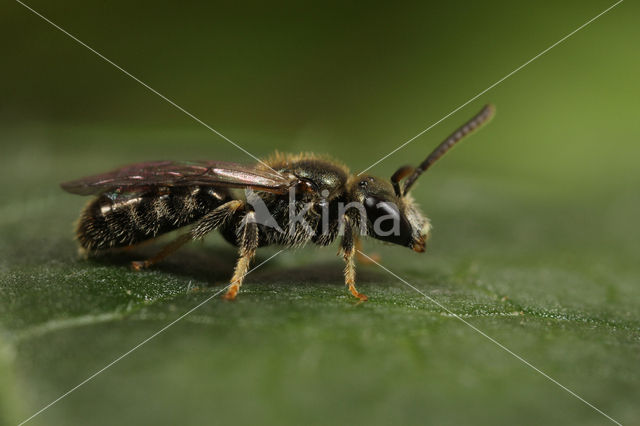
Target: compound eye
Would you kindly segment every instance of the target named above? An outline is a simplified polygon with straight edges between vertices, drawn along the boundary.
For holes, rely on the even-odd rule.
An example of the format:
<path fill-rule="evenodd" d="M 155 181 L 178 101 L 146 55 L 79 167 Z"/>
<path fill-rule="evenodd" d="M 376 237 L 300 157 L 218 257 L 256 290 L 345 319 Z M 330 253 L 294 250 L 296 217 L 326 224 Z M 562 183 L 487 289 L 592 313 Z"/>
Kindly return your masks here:
<path fill-rule="evenodd" d="M 402 216 L 397 206 L 393 203 L 380 200 L 379 198 L 370 196 L 365 199 L 365 208 L 369 220 L 373 225 L 377 220 L 380 228 L 383 233 L 392 233 L 394 226 L 398 227 L 402 220 Z"/>
<path fill-rule="evenodd" d="M 376 197 L 369 197 L 365 198 L 364 206 L 367 214 L 367 218 L 371 225 L 373 232 L 372 236 L 377 239 L 384 241 L 409 247 L 413 244 L 412 229 L 408 221 L 400 211 L 397 205 L 391 202 L 382 200 Z"/>

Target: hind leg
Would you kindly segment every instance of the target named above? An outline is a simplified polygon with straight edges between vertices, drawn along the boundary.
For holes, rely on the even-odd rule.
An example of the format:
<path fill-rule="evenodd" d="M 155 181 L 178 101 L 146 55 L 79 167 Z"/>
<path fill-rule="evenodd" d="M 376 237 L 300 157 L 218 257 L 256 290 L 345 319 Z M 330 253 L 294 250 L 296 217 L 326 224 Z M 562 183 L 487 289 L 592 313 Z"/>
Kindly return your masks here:
<path fill-rule="evenodd" d="M 200 219 L 189 233 L 181 235 L 161 249 L 157 254 L 146 260 L 142 261 L 134 261 L 131 265 L 134 270 L 141 270 L 149 267 L 162 260 L 174 252 L 187 243 L 193 240 L 202 238 L 210 232 L 216 229 L 232 217 L 235 212 L 244 205 L 244 202 L 239 200 L 232 200 L 218 207 Z"/>
<path fill-rule="evenodd" d="M 168 244 L 163 247 L 158 253 L 150 258 L 143 261 L 132 261 L 131 266 L 134 270 L 138 271 L 149 267 L 162 260 L 177 250 L 185 244 L 192 240 L 192 236 L 189 234 L 182 234 L 174 240 Z"/>
<path fill-rule="evenodd" d="M 236 264 L 229 288 L 223 297 L 228 300 L 234 300 L 242 284 L 245 277 L 249 270 L 250 263 L 254 256 L 259 243 L 258 227 L 255 218 L 255 212 L 251 211 L 244 216 L 241 222 L 242 232 L 239 243 L 240 247 L 239 252 L 239 258 Z"/>

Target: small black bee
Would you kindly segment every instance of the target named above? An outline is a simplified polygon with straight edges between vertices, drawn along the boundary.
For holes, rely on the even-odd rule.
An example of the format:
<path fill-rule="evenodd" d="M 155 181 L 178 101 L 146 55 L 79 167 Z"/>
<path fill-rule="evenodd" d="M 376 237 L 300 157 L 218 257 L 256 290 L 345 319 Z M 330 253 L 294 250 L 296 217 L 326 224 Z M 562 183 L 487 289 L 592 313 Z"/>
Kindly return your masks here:
<path fill-rule="evenodd" d="M 239 257 L 225 299 L 235 299 L 257 248 L 268 245 L 301 246 L 309 242 L 326 246 L 341 236 L 340 251 L 345 261 L 345 282 L 352 294 L 361 300 L 368 299 L 355 288 L 355 266 L 354 259 L 361 235 L 410 248 L 417 252 L 424 252 L 430 229 L 430 222 L 420 211 L 408 192 L 419 176 L 461 139 L 492 117 L 495 109 L 488 104 L 479 113 L 440 144 L 418 167 L 403 166 L 392 175 L 390 182 L 368 175 L 352 175 L 345 166 L 336 161 L 311 154 L 288 155 L 277 153 L 266 161 L 249 166 L 226 162 L 149 162 L 130 165 L 111 172 L 61 184 L 63 190 L 80 195 L 98 195 L 83 210 L 77 226 L 77 239 L 86 253 L 91 255 L 115 248 L 130 247 L 190 224 L 190 230 L 166 246 L 155 256 L 147 260 L 133 262 L 132 266 L 137 270 L 151 266 L 189 241 L 202 238 L 212 231 L 219 230 L 226 240 L 239 247 Z M 233 188 L 246 190 L 245 198 L 234 196 Z M 404 187 L 399 186 L 404 178 Z"/>

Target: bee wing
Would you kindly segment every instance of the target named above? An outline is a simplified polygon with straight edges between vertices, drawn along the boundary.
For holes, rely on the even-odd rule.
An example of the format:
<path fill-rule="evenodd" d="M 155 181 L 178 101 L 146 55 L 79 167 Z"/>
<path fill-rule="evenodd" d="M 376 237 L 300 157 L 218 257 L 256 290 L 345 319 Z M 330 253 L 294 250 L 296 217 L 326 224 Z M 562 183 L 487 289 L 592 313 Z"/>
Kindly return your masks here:
<path fill-rule="evenodd" d="M 66 191 L 74 194 L 83 195 L 99 194 L 111 190 L 134 191 L 145 188 L 160 186 L 207 186 L 237 188 L 250 188 L 258 190 L 284 194 L 295 180 L 294 176 L 283 176 L 260 165 L 244 165 L 236 163 L 211 161 L 195 162 L 182 162 L 161 161 L 131 164 L 107 173 L 86 177 L 78 180 L 62 183 L 61 187 Z"/>

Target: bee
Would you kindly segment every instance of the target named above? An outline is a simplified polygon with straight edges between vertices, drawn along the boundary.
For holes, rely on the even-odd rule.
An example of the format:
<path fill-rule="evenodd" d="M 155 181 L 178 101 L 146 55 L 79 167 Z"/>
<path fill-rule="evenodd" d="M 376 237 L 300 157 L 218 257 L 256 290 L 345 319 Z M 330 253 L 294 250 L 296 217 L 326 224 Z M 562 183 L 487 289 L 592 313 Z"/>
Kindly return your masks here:
<path fill-rule="evenodd" d="M 367 174 L 352 175 L 346 166 L 334 160 L 308 153 L 294 155 L 277 153 L 263 162 L 250 165 L 216 161 L 183 162 L 163 161 L 132 164 L 110 172 L 60 184 L 63 189 L 74 194 L 95 196 L 81 212 L 75 236 L 86 255 L 96 255 L 109 250 L 134 246 L 180 228 L 189 227 L 187 231 L 165 246 L 154 256 L 146 260 L 132 262 L 132 267 L 137 270 L 150 267 L 190 241 L 201 239 L 215 230 L 239 249 L 239 256 L 224 299 L 235 299 L 258 248 L 273 245 L 296 247 L 311 243 L 326 247 L 339 238 L 340 251 L 345 263 L 344 276 L 346 285 L 353 296 L 364 301 L 368 297 L 357 290 L 355 284 L 355 258 L 359 251 L 360 237 L 367 236 L 384 242 L 409 248 L 418 253 L 423 253 L 432 226 L 408 193 L 418 178 L 454 145 L 493 116 L 494 108 L 488 104 L 475 116 L 448 137 L 418 167 L 402 166 L 387 181 Z M 244 196 L 237 195 L 238 189 L 246 190 Z"/>

